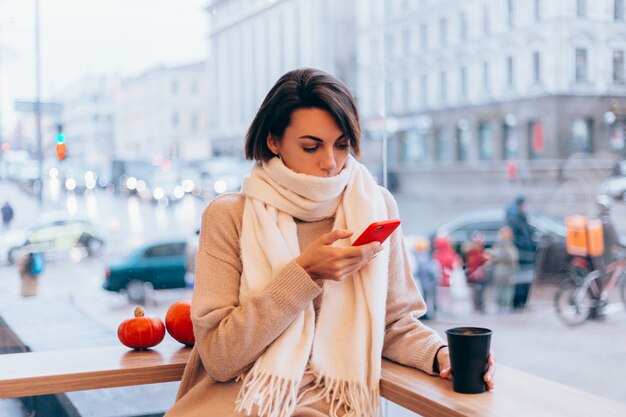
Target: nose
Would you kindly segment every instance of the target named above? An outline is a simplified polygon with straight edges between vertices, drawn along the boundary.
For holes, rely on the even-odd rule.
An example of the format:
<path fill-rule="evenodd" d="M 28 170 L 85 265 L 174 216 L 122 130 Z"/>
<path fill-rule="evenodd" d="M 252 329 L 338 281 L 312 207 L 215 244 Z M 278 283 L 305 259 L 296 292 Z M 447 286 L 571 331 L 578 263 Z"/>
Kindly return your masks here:
<path fill-rule="evenodd" d="M 334 153 L 334 147 L 330 147 L 330 149 L 325 150 L 321 155 L 320 165 L 320 169 L 324 172 L 326 176 L 334 175 L 334 171 L 337 166 L 337 164 Z"/>

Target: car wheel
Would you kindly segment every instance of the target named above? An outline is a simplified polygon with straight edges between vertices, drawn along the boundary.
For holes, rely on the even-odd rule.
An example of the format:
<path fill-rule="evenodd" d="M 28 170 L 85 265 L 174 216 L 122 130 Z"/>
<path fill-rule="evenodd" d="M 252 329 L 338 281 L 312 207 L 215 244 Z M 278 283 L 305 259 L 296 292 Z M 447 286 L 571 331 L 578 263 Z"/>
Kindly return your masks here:
<path fill-rule="evenodd" d="M 140 304 L 145 304 L 145 296 L 146 292 L 142 281 L 138 280 L 132 280 L 127 283 L 126 288 L 126 292 L 129 302 Z"/>
<path fill-rule="evenodd" d="M 146 301 L 146 295 L 153 289 L 153 285 L 151 283 L 142 281 L 141 280 L 133 279 L 127 283 L 126 288 L 126 292 L 129 302 L 143 305 Z"/>
<path fill-rule="evenodd" d="M 85 245 L 87 252 L 88 256 L 94 256 L 98 254 L 102 248 L 103 244 L 103 242 L 99 239 L 90 236 Z"/>
<path fill-rule="evenodd" d="M 17 262 L 17 258 L 19 254 L 19 248 L 11 248 L 8 252 L 7 256 L 7 260 L 9 264 L 14 264 Z"/>

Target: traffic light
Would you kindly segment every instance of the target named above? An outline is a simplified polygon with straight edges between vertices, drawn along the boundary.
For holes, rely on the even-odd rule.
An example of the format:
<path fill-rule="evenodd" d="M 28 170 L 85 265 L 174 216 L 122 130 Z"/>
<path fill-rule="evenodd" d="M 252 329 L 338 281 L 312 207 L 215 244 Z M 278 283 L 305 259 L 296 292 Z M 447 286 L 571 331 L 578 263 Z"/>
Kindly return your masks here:
<path fill-rule="evenodd" d="M 56 151 L 57 157 L 60 161 L 61 160 L 65 159 L 66 155 L 66 150 L 65 137 L 63 133 L 63 126 L 60 124 L 56 126 L 58 131 L 56 139 Z"/>

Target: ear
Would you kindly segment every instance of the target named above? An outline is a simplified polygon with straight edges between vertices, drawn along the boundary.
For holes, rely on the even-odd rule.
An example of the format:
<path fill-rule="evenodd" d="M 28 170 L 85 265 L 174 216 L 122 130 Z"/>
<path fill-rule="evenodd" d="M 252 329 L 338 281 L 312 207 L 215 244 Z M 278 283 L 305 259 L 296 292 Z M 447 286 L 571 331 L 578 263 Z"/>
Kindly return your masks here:
<path fill-rule="evenodd" d="M 267 146 L 270 151 L 276 155 L 278 154 L 277 139 L 270 134 L 268 134 L 266 142 Z"/>

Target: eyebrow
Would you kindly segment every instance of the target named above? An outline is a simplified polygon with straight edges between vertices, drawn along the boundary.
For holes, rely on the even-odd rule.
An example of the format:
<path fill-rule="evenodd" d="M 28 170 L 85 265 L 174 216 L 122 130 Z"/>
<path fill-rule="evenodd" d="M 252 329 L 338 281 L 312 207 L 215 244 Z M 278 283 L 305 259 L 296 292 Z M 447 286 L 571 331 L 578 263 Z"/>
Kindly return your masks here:
<path fill-rule="evenodd" d="M 323 139 L 320 138 L 312 135 L 302 135 L 304 136 L 300 136 L 299 139 L 308 139 L 313 140 L 319 142 L 324 142 Z M 342 134 L 337 138 L 333 141 L 335 142 L 345 138 L 345 134 Z"/>

